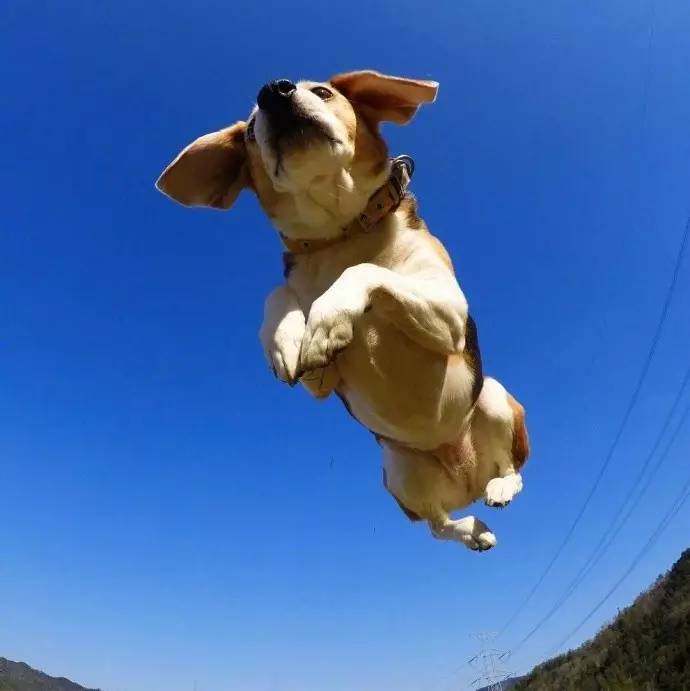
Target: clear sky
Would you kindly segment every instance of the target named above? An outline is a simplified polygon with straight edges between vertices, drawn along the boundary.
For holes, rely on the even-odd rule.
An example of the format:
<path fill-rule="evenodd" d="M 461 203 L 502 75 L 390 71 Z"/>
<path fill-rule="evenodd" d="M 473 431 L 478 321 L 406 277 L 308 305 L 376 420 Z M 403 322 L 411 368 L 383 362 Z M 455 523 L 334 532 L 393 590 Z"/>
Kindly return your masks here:
<path fill-rule="evenodd" d="M 686 2 L 537 2 L 492 1 L 297 3 L 195 1 L 35 3 L 7 0 L 0 7 L 0 79 L 2 86 L 0 180 L 0 654 L 108 691 L 420 691 L 461 688 L 473 676 L 462 665 L 477 649 L 469 634 L 499 629 L 536 580 L 578 510 L 613 438 L 647 351 L 688 214 L 690 169 L 690 5 Z M 484 555 L 432 540 L 423 526 L 409 524 L 381 485 L 380 453 L 372 438 L 349 418 L 337 400 L 320 403 L 273 380 L 256 339 L 264 297 L 281 279 L 280 244 L 248 192 L 230 213 L 182 209 L 156 192 L 152 184 L 163 166 L 192 138 L 246 116 L 263 81 L 279 77 L 323 79 L 338 71 L 368 68 L 440 81 L 440 97 L 407 127 L 385 129 L 393 153 L 411 153 L 418 166 L 413 185 L 424 219 L 450 250 L 477 322 L 487 372 L 498 376 L 527 407 L 533 450 L 523 493 L 506 511 L 473 508 L 497 533 L 499 545 Z M 608 523 L 655 436 L 690 358 L 690 260 L 686 262 L 650 376 L 616 456 L 569 547 L 531 604 L 498 644 L 508 648 L 547 610 Z M 581 590 L 506 667 L 525 672 L 603 594 L 645 539 L 687 472 L 690 430 L 686 429 L 635 517 Z M 632 577 L 578 636 L 587 636 L 673 562 L 687 544 L 690 512 L 687 506 Z"/>

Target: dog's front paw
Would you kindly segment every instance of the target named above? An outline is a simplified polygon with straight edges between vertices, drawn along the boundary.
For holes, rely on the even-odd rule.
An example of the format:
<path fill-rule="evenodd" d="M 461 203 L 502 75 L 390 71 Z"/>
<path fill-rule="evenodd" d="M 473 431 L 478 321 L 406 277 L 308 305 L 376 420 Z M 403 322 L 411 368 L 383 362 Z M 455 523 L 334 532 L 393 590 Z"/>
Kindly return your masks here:
<path fill-rule="evenodd" d="M 485 502 L 487 506 L 503 508 L 508 505 L 512 500 L 522 489 L 523 484 L 521 476 L 515 472 L 504 477 L 494 478 L 488 482 L 485 491 Z"/>
<path fill-rule="evenodd" d="M 298 371 L 299 377 L 304 373 L 325 367 L 332 362 L 336 355 L 352 343 L 354 315 L 352 310 L 341 308 L 332 308 L 327 301 L 321 298 L 314 302 L 310 312 L 301 346 Z"/>
<path fill-rule="evenodd" d="M 300 350 L 305 328 L 304 318 L 301 312 L 293 312 L 286 316 L 274 331 L 262 329 L 260 336 L 266 358 L 275 376 L 280 380 L 291 385 L 297 384 L 298 378 L 298 371 Z"/>
<path fill-rule="evenodd" d="M 304 373 L 327 366 L 337 354 L 349 346 L 352 340 L 356 320 L 369 308 L 370 290 L 374 283 L 372 277 L 377 275 L 378 268 L 368 264 L 362 264 L 347 268 L 332 286 L 312 304 L 307 320 L 300 356 L 299 373 Z"/>

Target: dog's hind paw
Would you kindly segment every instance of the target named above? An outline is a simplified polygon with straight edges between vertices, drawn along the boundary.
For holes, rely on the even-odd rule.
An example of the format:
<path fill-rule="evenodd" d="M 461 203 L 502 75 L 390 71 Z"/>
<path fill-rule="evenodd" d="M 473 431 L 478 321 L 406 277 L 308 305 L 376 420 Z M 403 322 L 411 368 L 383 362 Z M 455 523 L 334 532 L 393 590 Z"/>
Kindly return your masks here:
<path fill-rule="evenodd" d="M 470 549 L 474 551 L 486 551 L 492 548 L 496 545 L 497 541 L 495 536 L 492 532 L 487 530 L 476 536 L 477 537 L 470 535 L 463 539 L 464 544 Z"/>
<path fill-rule="evenodd" d="M 438 539 L 449 540 L 460 542 L 473 551 L 486 551 L 492 548 L 496 545 L 497 541 L 495 536 L 484 522 L 472 516 L 469 516 L 458 520 L 447 520 L 440 525 L 436 525 L 432 527 L 432 534 Z"/>

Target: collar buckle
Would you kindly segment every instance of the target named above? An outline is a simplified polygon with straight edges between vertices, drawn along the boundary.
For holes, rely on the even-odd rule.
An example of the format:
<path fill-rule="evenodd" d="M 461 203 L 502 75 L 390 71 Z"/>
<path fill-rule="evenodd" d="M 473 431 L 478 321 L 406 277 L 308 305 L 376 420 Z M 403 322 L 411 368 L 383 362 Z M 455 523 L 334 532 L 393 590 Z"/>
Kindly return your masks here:
<path fill-rule="evenodd" d="M 372 195 L 365 210 L 358 218 L 359 224 L 364 232 L 368 232 L 387 215 L 397 209 L 403 198 L 414 171 L 414 161 L 409 155 L 402 155 L 393 159 L 391 163 L 391 172 L 387 182 Z"/>

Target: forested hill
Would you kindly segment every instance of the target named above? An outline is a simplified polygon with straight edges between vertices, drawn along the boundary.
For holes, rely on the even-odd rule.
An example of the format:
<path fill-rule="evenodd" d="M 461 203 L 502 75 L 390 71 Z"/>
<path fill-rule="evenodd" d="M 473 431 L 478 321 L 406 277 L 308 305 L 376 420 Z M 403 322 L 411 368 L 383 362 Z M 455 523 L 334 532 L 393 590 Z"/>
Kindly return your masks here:
<path fill-rule="evenodd" d="M 669 691 L 690 691 L 690 549 L 687 549 L 667 574 L 661 576 L 649 590 L 639 596 L 631 606 L 620 612 L 613 622 L 601 630 L 597 636 L 577 649 L 548 661 L 537 667 L 515 686 L 515 691 Z"/>
<path fill-rule="evenodd" d="M 24 663 L 16 662 L 0 657 L 0 691 L 99 691 L 92 689 L 87 689 L 62 677 L 52 677 L 30 667 Z"/>

